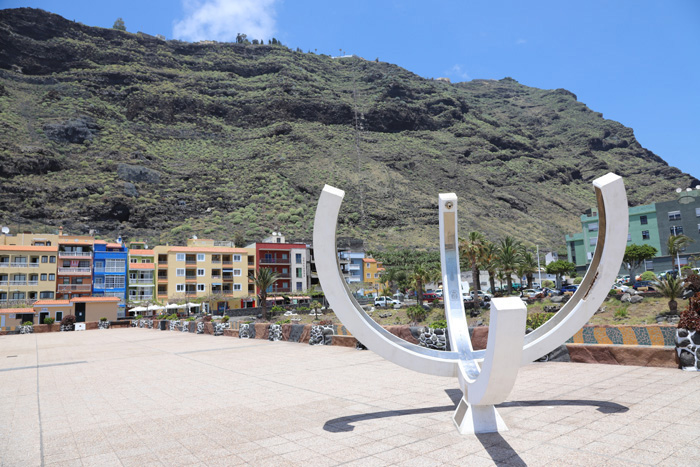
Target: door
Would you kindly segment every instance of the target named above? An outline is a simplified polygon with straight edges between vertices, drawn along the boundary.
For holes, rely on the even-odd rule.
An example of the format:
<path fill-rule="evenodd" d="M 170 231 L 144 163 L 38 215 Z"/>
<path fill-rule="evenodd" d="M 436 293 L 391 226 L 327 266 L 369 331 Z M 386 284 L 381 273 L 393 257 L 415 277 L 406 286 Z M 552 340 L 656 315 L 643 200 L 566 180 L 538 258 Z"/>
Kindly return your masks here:
<path fill-rule="evenodd" d="M 44 319 L 49 316 L 49 312 L 41 312 L 39 316 L 39 324 L 44 324 Z"/>
<path fill-rule="evenodd" d="M 75 310 L 76 322 L 85 322 L 86 316 L 86 304 L 84 303 L 75 303 Z"/>

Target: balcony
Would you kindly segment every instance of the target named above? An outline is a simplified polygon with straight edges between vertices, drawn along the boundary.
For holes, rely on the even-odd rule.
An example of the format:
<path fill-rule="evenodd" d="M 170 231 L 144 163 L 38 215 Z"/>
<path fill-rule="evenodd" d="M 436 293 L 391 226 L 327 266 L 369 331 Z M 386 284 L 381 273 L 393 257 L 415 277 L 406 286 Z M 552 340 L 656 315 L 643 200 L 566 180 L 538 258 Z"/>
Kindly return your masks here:
<path fill-rule="evenodd" d="M 26 280 L 6 280 L 4 281 L 0 281 L 0 287 L 5 286 L 24 286 L 28 285 L 28 281 Z M 30 285 L 35 285 L 38 283 L 35 281 L 31 281 Z"/>
<path fill-rule="evenodd" d="M 268 292 L 268 293 L 272 292 L 273 293 L 287 293 L 291 292 L 291 288 L 289 287 L 273 287 L 270 289 L 269 287 Z"/>
<path fill-rule="evenodd" d="M 157 267 L 160 268 L 167 268 L 168 266 L 168 262 L 166 261 L 158 261 Z"/>
<path fill-rule="evenodd" d="M 152 300 L 154 296 L 155 295 L 152 294 L 148 295 L 130 295 L 128 299 L 135 302 L 140 301 L 145 301 Z"/>
<path fill-rule="evenodd" d="M 212 274 L 211 278 L 214 279 L 220 279 L 223 277 L 219 274 L 220 275 L 216 275 Z"/>
<path fill-rule="evenodd" d="M 91 292 L 91 285 L 87 284 L 57 284 L 57 290 L 59 293 L 76 292 Z"/>
<path fill-rule="evenodd" d="M 358 264 L 349 264 L 348 266 L 348 270 L 353 271 L 359 271 L 361 268 L 362 267 Z"/>
<path fill-rule="evenodd" d="M 22 268 L 26 268 L 28 267 L 35 268 L 39 268 L 39 263 L 16 262 L 0 262 L 0 267 Z"/>
<path fill-rule="evenodd" d="M 126 271 L 125 267 L 106 267 L 102 268 L 95 268 L 95 273 L 125 273 Z"/>
<path fill-rule="evenodd" d="M 129 282 L 129 286 L 136 286 L 141 285 L 154 286 L 154 282 L 153 279 L 130 279 Z"/>
<path fill-rule="evenodd" d="M 65 267 L 58 267 L 58 275 L 90 275 L 92 271 L 92 267 L 79 267 L 75 268 Z"/>
<path fill-rule="evenodd" d="M 259 262 L 259 264 L 290 264 L 290 259 L 276 258 L 271 258 L 267 257 L 269 258 L 261 258 Z"/>
<path fill-rule="evenodd" d="M 0 307 L 8 307 L 23 306 L 21 305 L 27 306 L 27 305 L 31 306 L 31 305 L 38 300 L 36 299 L 0 299 Z"/>
<path fill-rule="evenodd" d="M 81 252 L 63 251 L 59 251 L 58 253 L 58 257 L 61 258 L 92 258 L 93 254 L 92 252 Z"/>
<path fill-rule="evenodd" d="M 289 273 L 279 273 L 277 274 L 278 278 L 290 278 L 291 276 L 291 274 Z"/>

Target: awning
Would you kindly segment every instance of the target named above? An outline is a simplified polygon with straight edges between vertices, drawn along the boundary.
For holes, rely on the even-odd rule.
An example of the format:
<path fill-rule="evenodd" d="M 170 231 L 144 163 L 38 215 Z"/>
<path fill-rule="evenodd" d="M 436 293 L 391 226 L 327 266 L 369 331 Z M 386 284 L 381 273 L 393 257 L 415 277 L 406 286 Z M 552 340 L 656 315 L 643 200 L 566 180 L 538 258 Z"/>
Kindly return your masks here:
<path fill-rule="evenodd" d="M 131 308 L 130 311 L 137 312 L 137 313 L 140 312 L 148 311 L 149 310 L 145 307 L 141 306 L 136 306 L 138 307 Z"/>

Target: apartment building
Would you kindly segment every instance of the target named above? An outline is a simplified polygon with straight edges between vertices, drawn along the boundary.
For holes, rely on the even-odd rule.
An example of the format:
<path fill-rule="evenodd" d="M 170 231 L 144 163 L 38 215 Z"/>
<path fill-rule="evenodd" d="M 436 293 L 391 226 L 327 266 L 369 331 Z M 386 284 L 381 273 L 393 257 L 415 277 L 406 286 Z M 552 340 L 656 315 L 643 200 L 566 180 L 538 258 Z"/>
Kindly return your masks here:
<path fill-rule="evenodd" d="M 56 299 L 69 299 L 75 297 L 84 297 L 91 296 L 92 292 L 93 259 L 95 238 L 91 236 L 82 236 L 64 235 L 61 230 L 57 238 L 58 248 L 58 261 Z"/>
<path fill-rule="evenodd" d="M 53 299 L 56 291 L 57 257 L 58 245 L 46 246 L 0 245 L 0 306 L 9 306 L 23 304 L 30 304 L 40 299 Z"/>
<path fill-rule="evenodd" d="M 366 285 L 364 292 L 365 295 L 379 295 L 384 287 L 384 284 L 380 278 L 381 274 L 385 269 L 383 267 L 381 262 L 379 262 L 373 258 L 363 258 L 363 268 L 362 275 L 363 281 Z"/>
<path fill-rule="evenodd" d="M 152 302 L 156 299 L 155 292 L 155 271 L 154 250 L 148 248 L 144 242 L 130 242 L 129 247 L 128 280 L 127 284 L 128 290 L 127 300 L 133 303 Z"/>
<path fill-rule="evenodd" d="M 269 288 L 267 292 L 284 294 L 308 291 L 310 287 L 311 276 L 309 247 L 302 243 L 286 243 L 284 236 L 274 231 L 272 236 L 267 238 L 262 242 L 249 245 L 255 248 L 255 256 L 258 269 L 264 267 L 273 270 L 279 277 L 275 284 Z"/>
<path fill-rule="evenodd" d="M 120 299 L 118 304 L 120 317 L 125 316 L 128 250 L 126 246 L 122 244 L 121 239 L 114 243 L 109 243 L 103 240 L 94 240 L 94 264 L 92 284 L 92 295 L 96 297 L 116 297 Z"/>
<path fill-rule="evenodd" d="M 191 301 L 198 298 L 203 304 L 203 311 L 213 308 L 222 311 L 226 309 L 246 306 L 249 288 L 248 277 L 248 250 L 241 248 L 234 248 L 232 242 L 221 242 L 205 239 L 190 239 L 187 246 L 157 246 L 153 249 L 156 262 L 157 298 L 161 301 Z M 223 244 L 231 246 L 219 246 Z"/>

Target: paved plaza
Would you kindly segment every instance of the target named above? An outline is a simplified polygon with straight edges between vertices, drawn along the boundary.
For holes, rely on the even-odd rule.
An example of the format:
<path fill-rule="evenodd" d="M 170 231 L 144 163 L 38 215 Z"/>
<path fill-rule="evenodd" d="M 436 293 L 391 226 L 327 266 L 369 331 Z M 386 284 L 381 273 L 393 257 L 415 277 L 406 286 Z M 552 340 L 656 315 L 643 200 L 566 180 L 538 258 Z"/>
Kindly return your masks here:
<path fill-rule="evenodd" d="M 455 380 L 422 375 L 391 364 L 371 352 L 341 347 L 328 347 L 131 328 L 97 331 L 4 336 L 0 338 L 0 460 L 1 466 L 64 465 L 307 465 L 636 465 L 700 466 L 700 374 L 671 369 L 567 363 L 539 363 L 522 368 L 510 399 L 498 408 L 510 430 L 501 434 L 460 436 L 450 420 L 459 394 Z"/>

